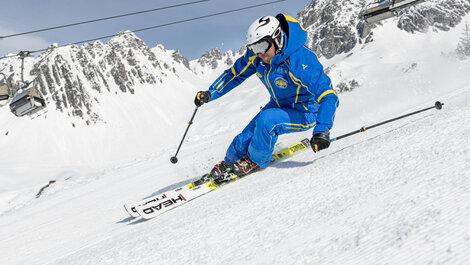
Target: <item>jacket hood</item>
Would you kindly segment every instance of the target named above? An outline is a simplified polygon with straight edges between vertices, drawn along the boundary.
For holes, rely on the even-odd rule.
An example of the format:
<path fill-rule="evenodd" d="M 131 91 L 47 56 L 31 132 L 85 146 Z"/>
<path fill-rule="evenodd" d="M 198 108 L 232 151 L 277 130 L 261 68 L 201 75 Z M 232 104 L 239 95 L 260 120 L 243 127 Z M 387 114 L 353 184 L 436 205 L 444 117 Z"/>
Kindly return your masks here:
<path fill-rule="evenodd" d="M 280 23 L 283 31 L 284 37 L 284 46 L 278 54 L 272 58 L 271 63 L 278 64 L 284 61 L 292 54 L 304 45 L 307 40 L 307 32 L 300 23 L 299 21 L 287 15 L 281 13 L 276 16 Z"/>

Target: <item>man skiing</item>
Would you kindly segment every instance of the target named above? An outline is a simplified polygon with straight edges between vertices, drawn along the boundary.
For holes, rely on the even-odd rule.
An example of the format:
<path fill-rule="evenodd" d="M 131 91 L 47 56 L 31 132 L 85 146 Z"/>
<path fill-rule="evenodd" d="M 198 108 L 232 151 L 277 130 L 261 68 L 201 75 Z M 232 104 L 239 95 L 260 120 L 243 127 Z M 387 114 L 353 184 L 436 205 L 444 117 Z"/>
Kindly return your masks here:
<path fill-rule="evenodd" d="M 243 176 L 260 168 L 264 168 L 269 165 L 276 141 L 279 135 L 283 134 L 308 130 L 314 128 L 312 137 L 310 141 L 313 151 L 317 152 L 330 146 L 329 130 L 332 126 L 339 101 L 330 79 L 323 71 L 323 67 L 314 53 L 304 45 L 307 39 L 307 32 L 297 20 L 285 14 L 279 14 L 275 17 L 271 16 L 261 17 L 252 23 L 247 32 L 247 51 L 209 87 L 208 91 L 198 91 L 194 102 L 198 106 L 216 99 L 224 95 L 240 84 L 247 78 L 254 74 L 258 76 L 267 89 L 270 95 L 270 100 L 245 128 L 242 132 L 235 137 L 228 149 L 224 160 L 214 166 L 210 173 L 211 178 L 218 179 L 229 167 L 237 176 Z"/>

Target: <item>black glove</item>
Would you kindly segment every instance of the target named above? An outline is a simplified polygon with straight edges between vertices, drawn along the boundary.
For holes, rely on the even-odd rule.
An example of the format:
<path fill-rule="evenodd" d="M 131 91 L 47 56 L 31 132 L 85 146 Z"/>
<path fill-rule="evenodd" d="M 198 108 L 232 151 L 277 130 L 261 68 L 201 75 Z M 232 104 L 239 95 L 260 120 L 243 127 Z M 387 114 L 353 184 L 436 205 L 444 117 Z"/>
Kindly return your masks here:
<path fill-rule="evenodd" d="M 200 107 L 201 106 L 205 103 L 209 102 L 209 101 L 211 97 L 211 93 L 208 91 L 199 91 L 196 95 L 194 102 L 196 106 Z"/>
<path fill-rule="evenodd" d="M 330 139 L 328 134 L 321 132 L 313 135 L 310 141 L 311 145 L 312 148 L 314 152 L 317 152 L 324 149 L 328 148 L 330 144 Z"/>

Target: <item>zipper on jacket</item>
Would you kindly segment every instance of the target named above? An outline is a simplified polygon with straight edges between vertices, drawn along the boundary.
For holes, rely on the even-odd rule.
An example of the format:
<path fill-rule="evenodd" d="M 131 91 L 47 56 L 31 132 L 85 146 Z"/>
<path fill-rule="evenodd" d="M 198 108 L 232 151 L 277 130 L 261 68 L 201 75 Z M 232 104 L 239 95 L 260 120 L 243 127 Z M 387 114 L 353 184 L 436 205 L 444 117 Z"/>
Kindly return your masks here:
<path fill-rule="evenodd" d="M 269 74 L 272 69 L 272 67 L 270 63 L 270 68 L 267 74 L 266 73 L 266 69 L 264 70 L 265 78 L 266 85 L 271 89 L 272 93 L 273 96 L 279 108 L 281 108 L 281 107 L 276 97 L 273 89 L 269 81 Z"/>

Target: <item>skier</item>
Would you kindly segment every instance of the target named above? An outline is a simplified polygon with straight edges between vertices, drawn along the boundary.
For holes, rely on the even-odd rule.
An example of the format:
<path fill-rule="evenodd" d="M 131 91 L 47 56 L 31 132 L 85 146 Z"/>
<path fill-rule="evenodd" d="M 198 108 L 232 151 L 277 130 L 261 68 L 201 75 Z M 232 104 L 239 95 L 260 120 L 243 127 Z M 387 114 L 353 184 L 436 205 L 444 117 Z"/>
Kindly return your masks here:
<path fill-rule="evenodd" d="M 242 132 L 234 138 L 226 153 L 225 159 L 213 167 L 209 176 L 214 179 L 220 178 L 229 167 L 236 175 L 242 176 L 269 165 L 276 141 L 279 135 L 283 134 L 303 131 L 314 128 L 311 143 L 312 148 L 315 153 L 330 146 L 329 130 L 332 126 L 339 100 L 329 77 L 324 73 L 323 68 L 316 55 L 308 47 L 304 45 L 307 40 L 307 32 L 297 20 L 285 14 L 279 14 L 275 16 L 263 16 L 252 23 L 246 35 L 247 45 L 246 53 L 235 62 L 233 66 L 220 75 L 207 91 L 199 91 L 196 95 L 194 102 L 199 107 L 224 95 L 240 84 L 247 78 L 254 74 L 258 76 L 267 89 L 270 95 L 270 100 L 251 121 Z"/>

